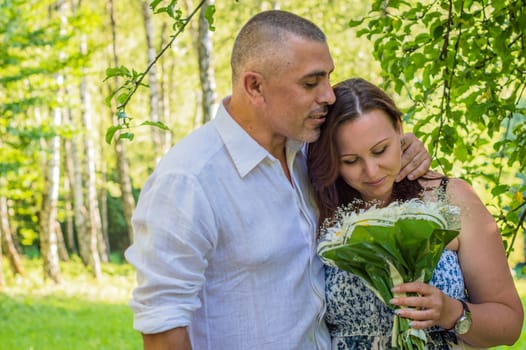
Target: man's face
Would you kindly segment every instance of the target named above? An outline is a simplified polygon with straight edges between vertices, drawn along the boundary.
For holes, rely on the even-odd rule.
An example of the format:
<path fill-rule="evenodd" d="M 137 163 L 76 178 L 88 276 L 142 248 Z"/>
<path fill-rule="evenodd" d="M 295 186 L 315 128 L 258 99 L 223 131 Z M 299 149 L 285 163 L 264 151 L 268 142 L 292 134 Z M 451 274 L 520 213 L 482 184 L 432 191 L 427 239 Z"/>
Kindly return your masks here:
<path fill-rule="evenodd" d="M 318 139 L 321 126 L 325 120 L 328 105 L 334 103 L 335 97 L 329 79 L 334 66 L 327 44 L 292 36 L 287 42 L 289 47 L 283 51 L 282 59 L 276 72 L 267 72 L 264 80 L 263 89 L 265 117 L 266 122 L 272 128 L 271 132 L 278 137 L 283 137 L 306 142 L 312 142 Z"/>

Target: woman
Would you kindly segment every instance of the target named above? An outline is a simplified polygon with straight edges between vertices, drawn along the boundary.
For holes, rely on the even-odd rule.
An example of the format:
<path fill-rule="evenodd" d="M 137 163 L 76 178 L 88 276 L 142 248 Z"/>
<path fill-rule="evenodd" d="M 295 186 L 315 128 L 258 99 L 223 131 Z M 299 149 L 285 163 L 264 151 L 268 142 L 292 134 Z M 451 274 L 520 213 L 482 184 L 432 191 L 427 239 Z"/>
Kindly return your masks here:
<path fill-rule="evenodd" d="M 400 162 L 403 143 L 402 114 L 391 99 L 381 89 L 362 79 L 350 79 L 335 86 L 336 102 L 330 109 L 327 120 L 322 127 L 320 139 L 309 146 L 308 160 L 309 170 L 320 212 L 320 223 L 333 215 L 337 207 L 358 200 L 386 205 L 393 201 L 418 197 L 433 199 L 443 195 L 451 204 L 461 208 L 461 229 L 459 234 L 444 250 L 430 283 L 415 282 L 398 285 L 392 291 L 396 293 L 418 293 L 418 296 L 394 298 L 391 303 L 398 307 L 397 315 L 410 319 L 413 329 L 427 329 L 429 349 L 448 349 L 464 343 L 477 347 L 488 347 L 505 344 L 513 344 L 519 337 L 523 320 L 523 309 L 510 272 L 500 234 L 494 220 L 474 191 L 465 181 L 435 174 L 412 181 L 406 179 L 398 183 L 394 182 L 401 166 Z M 326 266 L 327 321 L 333 340 L 333 349 L 356 349 L 389 348 L 393 312 L 362 283 L 359 277 L 345 271 Z"/>

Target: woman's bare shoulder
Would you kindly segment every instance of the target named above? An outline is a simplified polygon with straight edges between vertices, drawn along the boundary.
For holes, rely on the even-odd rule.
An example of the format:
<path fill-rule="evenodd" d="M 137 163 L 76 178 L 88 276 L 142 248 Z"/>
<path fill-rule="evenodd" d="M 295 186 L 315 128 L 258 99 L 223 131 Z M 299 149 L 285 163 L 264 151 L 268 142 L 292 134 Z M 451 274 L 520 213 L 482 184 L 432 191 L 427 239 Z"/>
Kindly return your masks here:
<path fill-rule="evenodd" d="M 434 189 L 440 186 L 440 184 L 442 180 L 445 176 L 443 174 L 433 171 L 428 171 L 428 172 L 417 180 L 422 187 L 425 191 Z"/>

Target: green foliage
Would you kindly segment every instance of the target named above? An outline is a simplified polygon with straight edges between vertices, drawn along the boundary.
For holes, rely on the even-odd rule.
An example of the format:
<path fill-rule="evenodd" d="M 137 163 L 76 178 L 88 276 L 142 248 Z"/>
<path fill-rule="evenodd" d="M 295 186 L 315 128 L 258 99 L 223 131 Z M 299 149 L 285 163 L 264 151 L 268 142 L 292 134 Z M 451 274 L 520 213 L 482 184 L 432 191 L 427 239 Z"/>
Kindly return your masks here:
<path fill-rule="evenodd" d="M 377 1 L 373 2 L 369 15 L 359 20 L 351 20 L 348 25 L 359 28 L 358 34 L 374 41 L 374 55 L 381 65 L 386 87 L 403 96 L 407 96 L 410 102 L 407 108 L 406 122 L 412 124 L 415 134 L 428 144 L 434 157 L 434 165 L 439 165 L 444 173 L 466 177 L 469 181 L 485 183 L 491 195 L 491 205 L 505 237 L 509 238 L 508 249 L 520 230 L 524 230 L 525 180 L 520 175 L 526 168 L 526 120 L 525 116 L 526 62 L 526 1 L 500 0 L 490 2 L 457 0 L 445 1 Z"/>
<path fill-rule="evenodd" d="M 178 7 L 177 0 L 170 0 L 167 5 L 162 6 L 163 0 L 153 0 L 150 5 L 154 13 L 165 13 L 173 20 L 172 29 L 175 33 L 171 37 L 168 43 L 163 47 L 155 58 L 143 72 L 137 72 L 133 69 L 131 70 L 124 66 L 116 67 L 111 67 L 106 70 L 106 76 L 104 81 L 113 78 L 124 78 L 124 83 L 111 92 L 105 102 L 110 108 L 112 100 L 116 99 L 116 109 L 117 123 L 107 129 L 105 139 L 107 143 L 111 143 L 115 136 L 119 139 L 124 139 L 133 140 L 135 134 L 130 130 L 136 126 L 132 124 L 135 118 L 129 116 L 126 112 L 126 107 L 132 97 L 140 86 L 147 86 L 141 82 L 144 78 L 168 48 L 170 48 L 177 37 L 183 33 L 186 27 L 195 14 L 201 9 L 206 0 L 201 0 L 187 17 L 183 17 L 183 11 Z M 166 125 L 161 122 L 154 122 L 144 121 L 137 126 L 142 126 L 147 125 L 159 127 L 164 130 L 170 130 Z M 210 23 L 210 27 L 213 28 L 213 15 L 215 11 L 215 7 L 211 6 L 206 9 L 206 17 Z"/>
<path fill-rule="evenodd" d="M 0 83 L 0 175 L 1 182 L 0 195 L 5 196 L 11 209 L 9 218 L 11 226 L 16 229 L 20 243 L 25 246 L 33 245 L 38 240 L 38 218 L 44 185 L 44 176 L 40 166 L 51 150 L 47 142 L 57 135 L 70 139 L 77 131 L 69 125 L 53 126 L 51 117 L 53 108 L 64 108 L 69 102 L 57 98 L 59 89 L 58 76 L 68 70 L 75 71 L 78 64 L 83 62 L 78 55 L 78 47 L 72 44 L 72 40 L 78 28 L 74 25 L 83 25 L 78 19 L 73 17 L 69 26 L 64 25 L 61 18 L 52 15 L 53 1 L 35 1 L 1 0 L 0 5 Z M 86 20 L 93 19 L 93 16 L 85 15 Z M 47 12 L 47 17 L 41 14 Z"/>
<path fill-rule="evenodd" d="M 152 147 L 151 130 L 140 126 L 150 125 L 146 84 L 139 82 L 148 71 L 142 68 L 147 59 L 140 2 L 115 2 L 116 42 L 119 63 L 109 69 L 111 35 L 106 1 L 59 2 L 78 7 L 56 12 L 57 1 L 47 0 L 0 0 L 0 181 L 0 193 L 8 198 L 10 223 L 26 254 L 38 256 L 38 219 L 45 182 L 42 168 L 49 151 L 48 140 L 57 135 L 80 142 L 82 134 L 89 132 L 94 138 L 97 166 L 98 186 L 113 187 L 111 202 L 120 196 L 117 184 L 105 180 L 116 168 L 114 150 L 103 145 L 105 136 L 108 143 L 118 137 L 134 140 L 126 145 L 133 183 L 140 187 L 150 173 L 161 150 Z M 411 12 L 421 17 L 410 26 L 403 14 L 408 8 L 390 10 L 392 30 L 393 38 L 369 41 L 365 32 L 358 38 L 354 29 L 347 26 L 349 22 L 366 24 L 377 16 L 377 10 L 366 17 L 370 3 L 362 0 L 332 1 L 324 3 L 322 12 L 318 0 L 299 1 L 280 2 L 281 7 L 311 19 L 326 32 L 336 66 L 332 79 L 336 82 L 352 76 L 361 76 L 377 83 L 381 81 L 380 70 L 399 69 L 390 73 L 389 86 L 393 89 L 398 78 L 403 79 L 404 86 L 396 100 L 403 104 L 410 100 L 407 112 L 408 131 L 414 126 L 445 167 L 470 180 L 484 192 L 511 246 L 524 214 L 525 178 L 515 175 L 524 171 L 526 155 L 524 100 L 517 105 L 522 107 L 500 121 L 492 110 L 500 97 L 495 89 L 501 86 L 510 91 L 518 75 L 503 75 L 514 70 L 524 71 L 524 51 L 520 56 L 516 50 L 525 40 L 518 32 L 524 27 L 524 3 L 494 2 L 485 22 L 470 14 L 481 2 L 466 2 L 464 7 L 470 9 L 457 21 L 477 35 L 470 37 L 462 33 L 458 51 L 469 52 L 470 61 L 463 57 L 455 59 L 469 72 L 454 80 L 450 95 L 455 103 L 463 98 L 457 96 L 463 83 L 470 121 L 461 107 L 453 106 L 439 129 L 440 93 L 444 62 L 451 62 L 455 31 L 451 31 L 446 60 L 439 60 L 448 26 L 446 9 L 438 1 L 434 7 L 425 2 L 412 4 Z M 195 127 L 199 109 L 199 78 L 192 26 L 197 23 L 188 16 L 204 1 L 157 0 L 149 4 L 158 15 L 153 16 L 160 82 L 166 98 L 162 123 L 153 123 L 155 127 L 170 129 L 171 142 L 175 143 Z M 229 62 L 233 38 L 240 25 L 257 12 L 271 7 L 267 0 L 249 1 L 221 1 L 203 11 L 214 30 L 214 64 L 218 96 L 226 96 L 231 90 Z M 127 239 L 127 232 L 122 223 L 122 209 L 110 202 L 110 237 L 119 254 Z M 82 76 L 92 97 L 93 129 L 87 131 L 80 121 L 81 105 L 77 90 Z M 56 106 L 74 119 L 58 127 L 51 126 L 51 113 Z M 68 189 L 61 187 L 58 219 L 62 221 L 68 212 Z M 58 100 L 56 75 L 64 76 L 65 98 Z M 512 56 L 492 56 L 486 47 L 499 44 L 498 52 L 513 52 Z M 103 100 L 109 93 L 112 97 L 105 102 L 113 104 L 114 119 L 108 129 L 110 116 Z M 129 80 L 131 84 L 108 93 L 109 86 Z M 87 38 L 87 52 L 81 55 L 79 49 L 82 36 Z M 481 86 L 467 80 L 487 77 L 487 81 Z M 128 99 L 132 89 L 135 83 L 138 89 L 132 100 Z M 502 76 L 498 67 L 488 65 L 501 59 Z M 377 56 L 385 58 L 376 62 L 371 59 L 374 48 Z M 487 68 L 472 65 L 475 60 L 488 64 Z M 376 27 L 358 26 L 359 30 L 376 31 Z M 476 45 L 481 47 L 469 51 L 465 45 Z M 82 145 L 76 144 L 83 162 Z M 513 105 L 510 92 L 507 105 Z M 177 34 L 184 24 L 185 31 Z M 462 70 L 451 70 L 455 75 Z M 125 108 L 116 108 L 126 102 Z M 497 40 L 499 32 L 503 39 Z"/>

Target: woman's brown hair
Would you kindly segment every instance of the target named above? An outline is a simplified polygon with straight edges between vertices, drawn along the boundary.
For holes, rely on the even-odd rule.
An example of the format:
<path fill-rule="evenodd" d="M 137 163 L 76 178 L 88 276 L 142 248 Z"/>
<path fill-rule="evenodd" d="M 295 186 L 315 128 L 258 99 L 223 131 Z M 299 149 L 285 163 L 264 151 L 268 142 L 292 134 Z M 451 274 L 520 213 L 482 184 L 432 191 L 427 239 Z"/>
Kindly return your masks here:
<path fill-rule="evenodd" d="M 373 110 L 383 110 L 390 118 L 394 128 L 398 129 L 401 125 L 402 114 L 393 101 L 383 90 L 361 78 L 352 78 L 339 83 L 333 87 L 336 98 L 336 102 L 330 107 L 325 122 L 322 126 L 319 139 L 309 145 L 307 159 L 310 179 L 315 193 L 315 197 L 320 213 L 320 224 L 327 218 L 331 218 L 338 207 L 362 199 L 358 191 L 347 184 L 339 175 L 340 161 L 340 153 L 337 145 L 336 134 L 340 126 L 347 121 L 356 119 L 363 114 Z M 418 182 L 405 179 L 400 182 L 394 184 L 391 200 L 401 200 L 418 197 L 422 191 L 422 187 Z"/>

